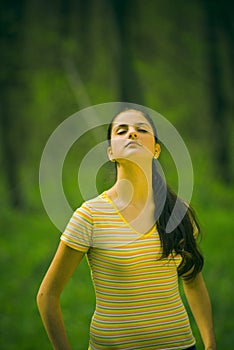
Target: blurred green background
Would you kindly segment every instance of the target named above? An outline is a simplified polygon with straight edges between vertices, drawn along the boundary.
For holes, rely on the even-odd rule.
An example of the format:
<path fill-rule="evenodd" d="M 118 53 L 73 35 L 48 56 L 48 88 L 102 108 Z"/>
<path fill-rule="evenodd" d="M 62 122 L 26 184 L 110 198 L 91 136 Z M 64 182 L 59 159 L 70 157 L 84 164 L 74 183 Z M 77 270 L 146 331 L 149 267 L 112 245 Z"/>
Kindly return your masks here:
<path fill-rule="evenodd" d="M 173 1 L 169 0 L 142 1 L 138 0 L 87 0 L 83 1 L 65 0 L 51 2 L 42 0 L 7 1 L 2 0 L 0 6 L 0 56 L 1 60 L 0 81 L 1 94 L 0 111 L 0 198 L 1 202 L 0 239 L 1 284 L 0 293 L 0 346 L 2 350 L 29 349 L 38 350 L 51 348 L 41 322 L 35 303 L 37 290 L 58 245 L 60 234 L 48 217 L 42 205 L 38 181 L 40 159 L 47 140 L 58 125 L 72 114 L 85 107 L 97 104 L 115 101 L 126 101 L 144 105 L 161 113 L 175 126 L 186 143 L 193 161 L 195 180 L 192 204 L 196 210 L 203 232 L 201 248 L 205 256 L 204 276 L 211 296 L 218 349 L 232 350 L 234 342 L 234 306 L 233 302 L 234 258 L 233 244 L 234 222 L 234 159 L 233 155 L 234 141 L 233 96 L 234 88 L 233 55 L 234 22 L 232 1 L 222 0 Z M 94 293 L 87 264 L 84 260 L 64 291 L 62 299 L 65 320 L 73 349 L 87 350 L 89 323 L 94 307 Z M 91 137 L 88 135 L 74 145 L 67 157 L 64 168 L 64 192 L 74 210 L 83 201 L 77 184 L 77 170 L 84 154 L 93 146 Z M 177 175 L 173 162 L 165 151 L 162 161 L 169 184 L 176 189 Z M 105 176 L 101 173 L 97 182 L 100 191 L 106 187 Z M 198 340 L 198 350 L 203 349 L 194 321 L 193 327 Z"/>

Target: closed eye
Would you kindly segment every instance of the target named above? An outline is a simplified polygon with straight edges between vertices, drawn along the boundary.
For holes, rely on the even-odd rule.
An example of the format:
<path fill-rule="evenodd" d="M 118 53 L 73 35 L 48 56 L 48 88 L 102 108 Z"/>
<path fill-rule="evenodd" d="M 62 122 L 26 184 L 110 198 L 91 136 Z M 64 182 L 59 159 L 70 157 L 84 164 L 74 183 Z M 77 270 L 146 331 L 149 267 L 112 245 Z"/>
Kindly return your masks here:
<path fill-rule="evenodd" d="M 139 132 L 144 133 L 148 133 L 148 130 L 140 128 L 136 130 Z"/>
<path fill-rule="evenodd" d="M 116 135 L 121 135 L 127 132 L 127 130 L 125 129 L 119 129 L 116 133 L 118 134 Z"/>

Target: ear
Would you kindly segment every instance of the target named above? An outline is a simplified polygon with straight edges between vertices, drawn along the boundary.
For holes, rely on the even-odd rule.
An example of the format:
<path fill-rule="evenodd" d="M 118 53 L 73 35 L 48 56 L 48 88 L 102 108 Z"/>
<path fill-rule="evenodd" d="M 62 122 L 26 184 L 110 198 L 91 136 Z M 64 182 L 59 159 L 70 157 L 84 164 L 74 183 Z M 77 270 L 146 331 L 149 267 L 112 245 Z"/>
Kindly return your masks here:
<path fill-rule="evenodd" d="M 107 154 L 110 161 L 114 162 L 112 151 L 110 145 L 107 150 Z"/>
<path fill-rule="evenodd" d="M 160 144 L 156 143 L 155 148 L 154 158 L 157 159 L 159 156 L 161 152 L 161 149 Z"/>

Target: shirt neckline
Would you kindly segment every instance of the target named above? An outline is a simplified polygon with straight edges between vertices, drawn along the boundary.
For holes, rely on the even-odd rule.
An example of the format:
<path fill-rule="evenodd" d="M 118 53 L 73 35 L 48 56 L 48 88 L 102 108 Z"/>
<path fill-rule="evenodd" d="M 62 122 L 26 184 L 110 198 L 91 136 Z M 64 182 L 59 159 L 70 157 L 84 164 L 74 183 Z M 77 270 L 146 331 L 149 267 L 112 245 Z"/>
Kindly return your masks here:
<path fill-rule="evenodd" d="M 150 230 L 145 233 L 140 232 L 135 229 L 125 218 L 121 213 L 118 208 L 112 200 L 107 194 L 105 190 L 100 196 L 101 198 L 105 198 L 111 205 L 113 207 L 120 218 L 130 229 L 139 235 L 141 235 L 148 236 L 152 234 L 152 233 L 157 231 L 156 224 L 153 225 Z"/>

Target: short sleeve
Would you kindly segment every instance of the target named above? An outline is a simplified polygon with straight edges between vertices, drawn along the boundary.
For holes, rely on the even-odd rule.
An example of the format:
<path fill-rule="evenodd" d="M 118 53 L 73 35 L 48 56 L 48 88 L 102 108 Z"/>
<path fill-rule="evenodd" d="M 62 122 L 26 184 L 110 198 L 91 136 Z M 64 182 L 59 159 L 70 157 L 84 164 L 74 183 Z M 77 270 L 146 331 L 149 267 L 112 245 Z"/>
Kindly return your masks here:
<path fill-rule="evenodd" d="M 83 202 L 83 205 L 75 211 L 61 237 L 61 240 L 67 245 L 73 248 L 82 252 L 86 253 L 92 245 L 92 235 L 93 227 L 92 216 L 89 208 L 87 204 Z"/>

